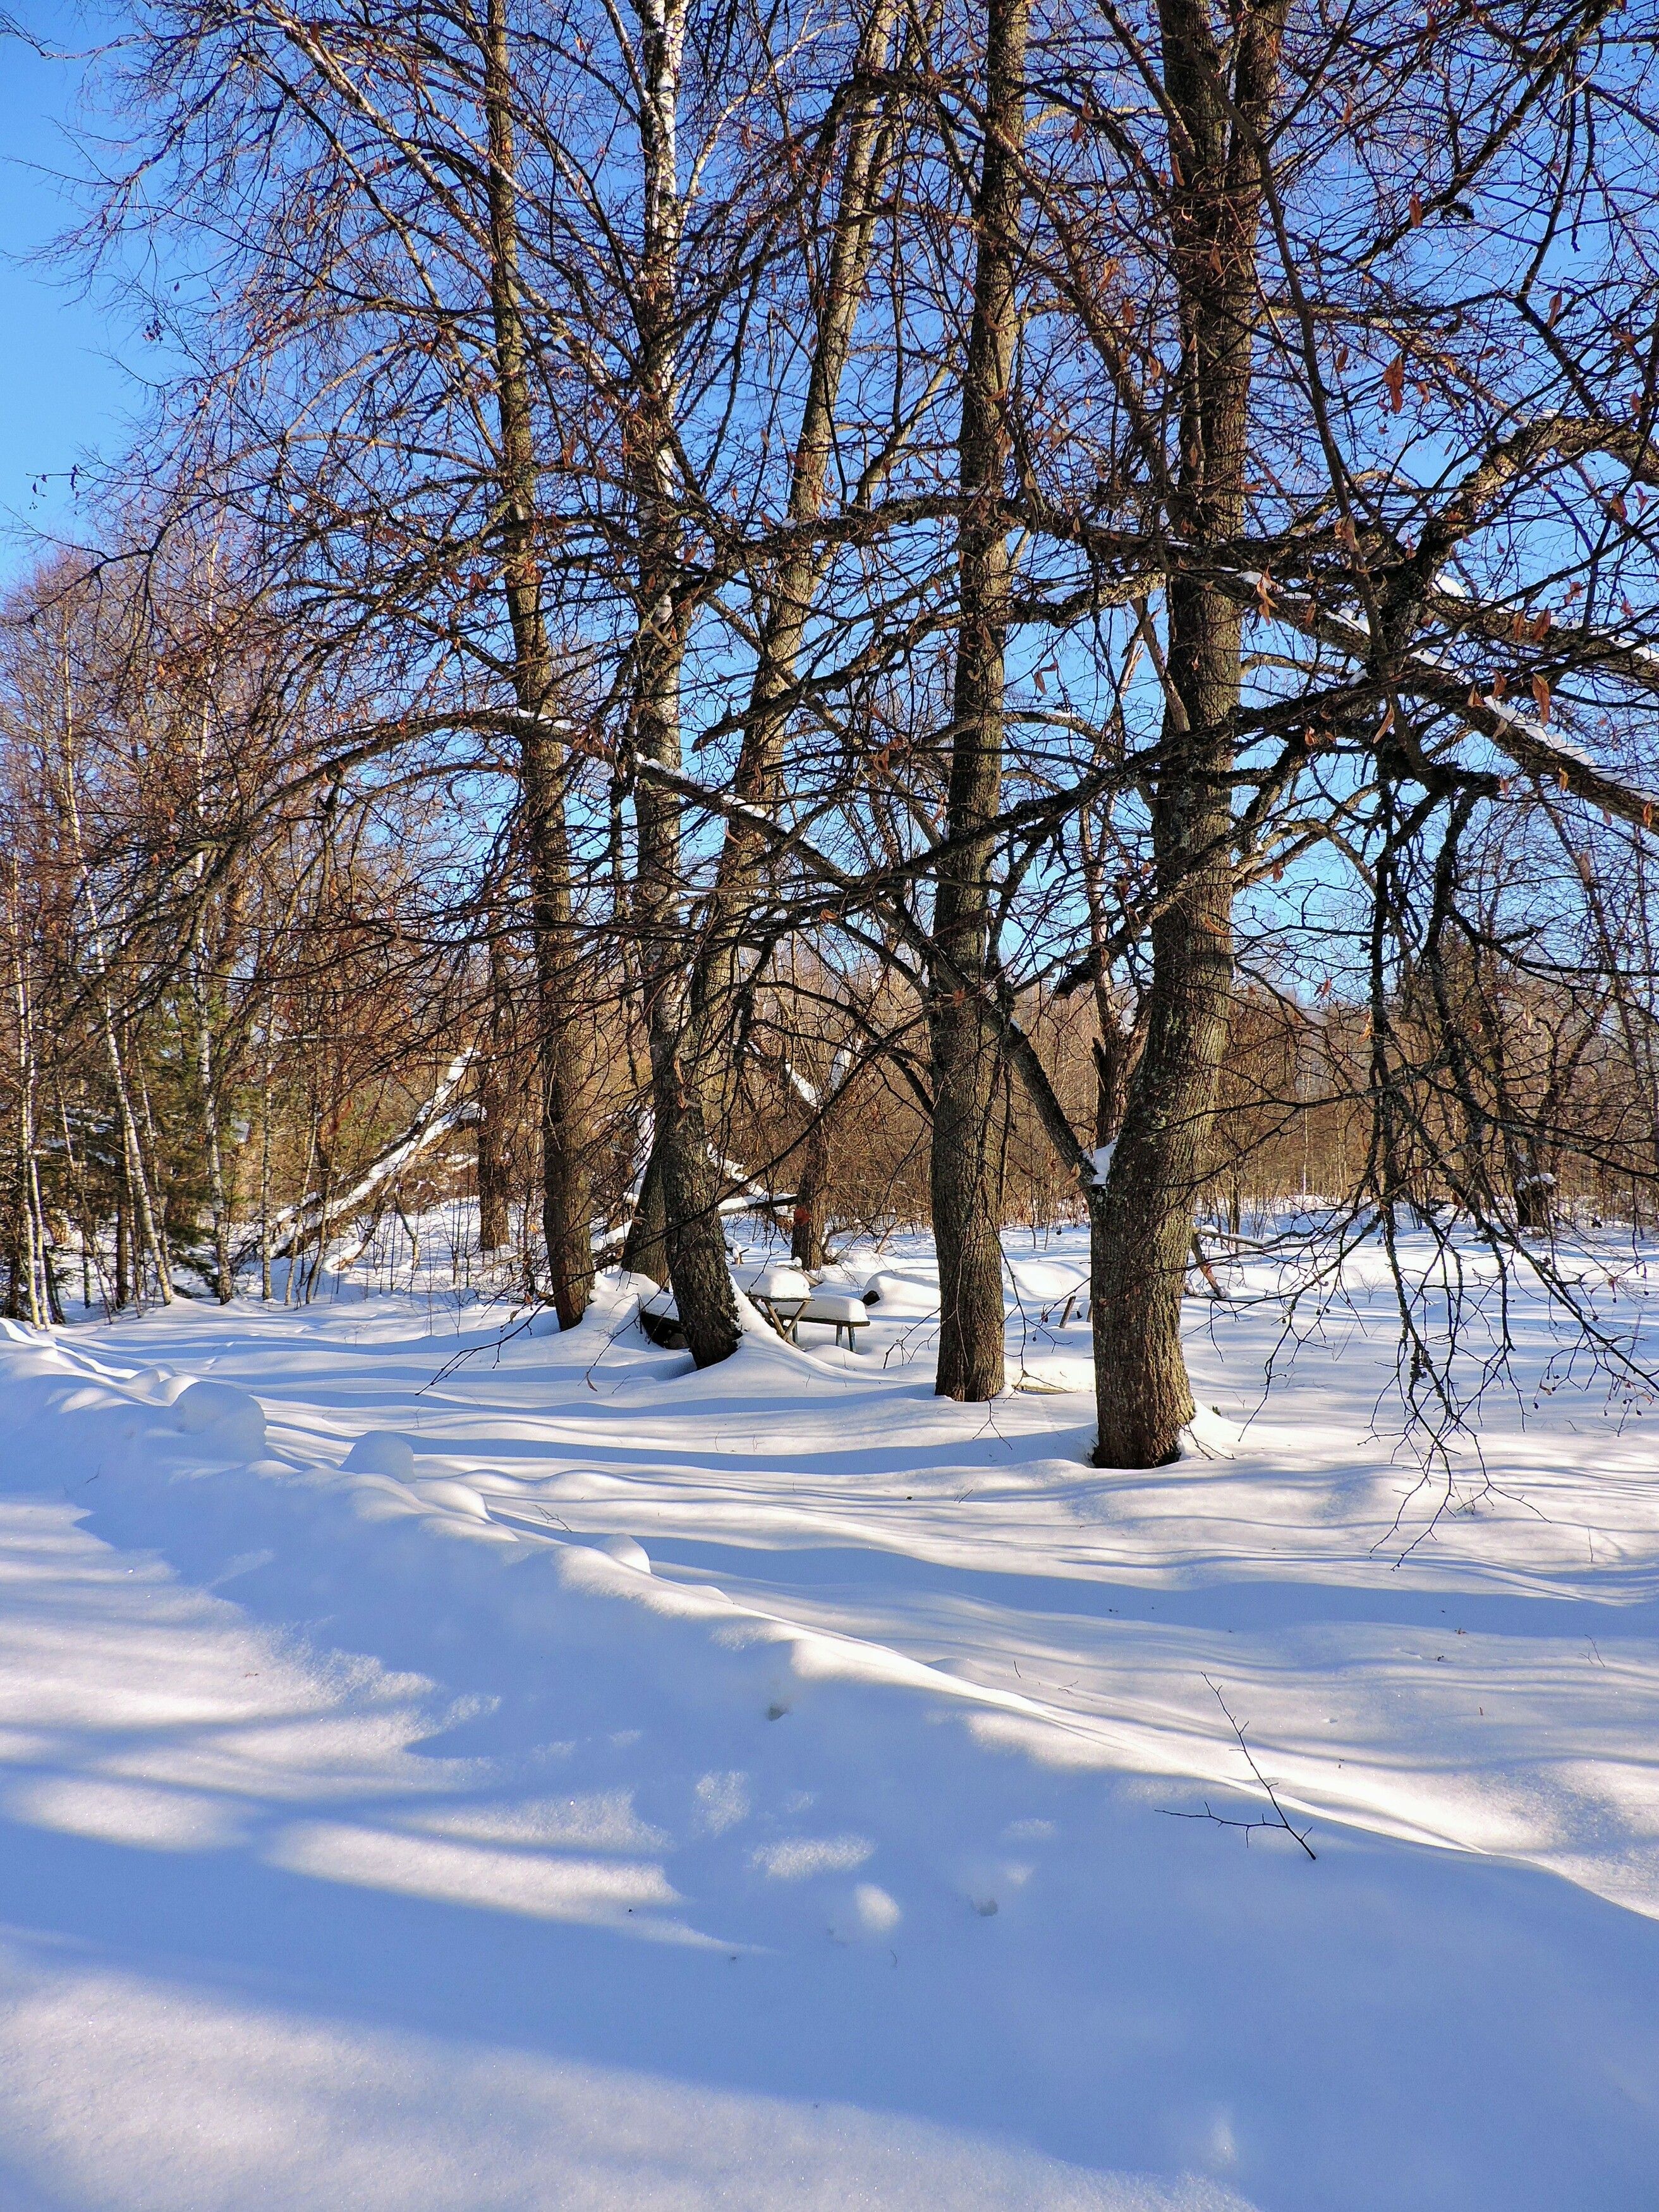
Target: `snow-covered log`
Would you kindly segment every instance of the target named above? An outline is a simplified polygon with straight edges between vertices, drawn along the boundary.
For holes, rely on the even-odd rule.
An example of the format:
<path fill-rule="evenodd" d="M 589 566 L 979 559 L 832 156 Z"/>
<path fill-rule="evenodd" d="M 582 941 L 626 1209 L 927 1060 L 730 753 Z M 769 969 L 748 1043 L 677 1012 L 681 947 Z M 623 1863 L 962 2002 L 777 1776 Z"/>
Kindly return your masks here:
<path fill-rule="evenodd" d="M 309 1195 L 297 1206 L 283 1209 L 270 1223 L 271 1257 L 283 1257 L 336 1221 L 348 1218 L 464 1119 L 466 1102 L 457 1096 L 475 1054 L 469 1046 L 453 1056 L 436 1086 L 403 1131 L 380 1153 L 350 1188 L 328 1200 L 325 1209 L 319 1195 Z M 239 1253 L 239 1265 L 259 1249 L 257 1234 Z"/>

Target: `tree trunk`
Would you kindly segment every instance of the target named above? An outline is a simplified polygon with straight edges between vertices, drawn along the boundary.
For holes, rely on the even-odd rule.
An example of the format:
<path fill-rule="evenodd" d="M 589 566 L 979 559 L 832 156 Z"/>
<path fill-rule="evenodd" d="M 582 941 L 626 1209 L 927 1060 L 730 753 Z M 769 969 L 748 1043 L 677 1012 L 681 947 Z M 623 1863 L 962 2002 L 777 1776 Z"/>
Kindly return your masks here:
<path fill-rule="evenodd" d="M 1227 1036 L 1231 994 L 1231 866 L 1195 869 L 1186 891 L 1155 929 L 1146 1043 L 1136 1072 L 1101 1203 L 1091 1209 L 1092 1313 L 1099 1429 L 1097 1464 L 1146 1468 L 1178 1456 L 1180 1434 L 1194 1413 L 1180 1337 L 1181 1301 L 1219 1064 Z"/>
<path fill-rule="evenodd" d="M 830 1137 L 827 1107 L 820 1110 L 801 1148 L 801 1161 L 792 1228 L 792 1257 L 798 1266 L 814 1272 L 825 1265 L 825 1228 L 824 1209 L 830 1161 Z"/>
<path fill-rule="evenodd" d="M 53 1325 L 63 1327 L 65 1320 L 52 1255 L 53 1247 L 40 1188 L 38 1159 L 30 1159 L 30 1189 L 35 1227 L 35 1237 L 47 1320 Z"/>
<path fill-rule="evenodd" d="M 632 740 L 641 757 L 678 770 L 681 764 L 680 695 L 684 615 L 675 595 L 682 574 L 675 426 L 678 386 L 675 329 L 682 216 L 678 166 L 678 109 L 687 0 L 642 0 L 639 113 L 644 193 L 641 252 L 635 275 L 635 318 L 639 335 L 629 454 L 640 529 Z M 690 988 L 679 799 L 645 778 L 635 787 L 637 862 L 634 913 L 642 941 L 646 1024 L 651 1062 L 654 1129 L 665 1208 L 667 1267 L 683 1334 L 699 1368 L 714 1364 L 734 1352 L 742 1336 L 718 1207 L 719 1188 L 705 1110 L 705 1077 Z"/>
<path fill-rule="evenodd" d="M 270 1140 L 271 1082 L 274 1048 L 268 1036 L 264 1084 L 262 1089 L 258 1246 L 262 1299 L 268 1304 L 272 1298 L 270 1217 Z"/>
<path fill-rule="evenodd" d="M 883 94 L 870 85 L 888 66 L 897 11 L 894 0 L 874 0 L 854 64 L 859 87 L 849 104 L 845 153 L 805 394 L 792 460 L 787 511 L 790 522 L 805 525 L 822 514 L 835 442 L 835 416 L 860 306 L 865 295 L 876 221 L 876 184 L 885 165 L 889 131 L 883 116 Z M 700 1091 L 708 1131 L 723 1139 L 739 1072 L 734 1047 L 746 929 L 764 874 L 770 843 L 753 823 L 734 815 L 726 823 L 714 884 L 692 968 L 681 1066 Z M 733 786 L 736 794 L 763 811 L 775 805 L 797 666 L 826 551 L 802 528 L 778 562 L 769 589 Z M 665 1180 L 655 1152 L 664 1126 L 660 1120 L 623 1263 L 653 1274 L 663 1261 L 653 1239 L 662 1233 L 645 1208 L 647 1198 L 660 1206 Z"/>
<path fill-rule="evenodd" d="M 1091 1205 L 1094 1345 L 1099 1425 L 1096 1463 L 1139 1468 L 1170 1462 L 1194 1409 L 1179 1334 L 1182 1296 L 1231 1000 L 1233 852 L 1230 785 L 1241 678 L 1242 613 L 1195 574 L 1176 574 L 1168 586 L 1163 754 L 1152 794 L 1153 860 L 1158 889 L 1170 899 L 1153 927 L 1145 1039 L 1104 1188 Z M 1273 100 L 1285 0 L 1248 7 L 1237 31 L 1233 87 L 1224 89 L 1205 0 L 1161 0 L 1164 87 L 1179 129 L 1172 134 L 1171 244 L 1182 313 L 1181 443 L 1173 520 L 1176 535 L 1195 547 L 1234 535 L 1243 521 L 1253 337 L 1260 315 L 1254 260 L 1262 192 L 1256 148 Z"/>
<path fill-rule="evenodd" d="M 554 672 L 544 612 L 536 524 L 536 465 L 526 343 L 520 282 L 516 163 L 512 118 L 512 77 L 505 0 L 488 0 L 483 78 L 489 143 L 490 285 L 498 424 L 502 577 L 514 648 L 514 683 L 516 704 L 539 724 L 520 738 L 526 859 L 530 890 L 540 1078 L 544 1225 L 552 1301 L 562 1328 L 574 1327 L 587 1308 L 593 1277 L 584 1095 L 586 1073 L 577 1027 L 579 967 L 573 926 L 569 842 L 563 794 L 565 748 L 553 717 Z"/>
<path fill-rule="evenodd" d="M 975 210 L 977 258 L 958 441 L 960 490 L 965 506 L 958 538 L 960 615 L 945 833 L 952 839 L 970 836 L 998 812 L 1004 750 L 1003 700 L 1011 562 L 1000 507 L 1008 452 L 1006 410 L 1018 333 L 1018 266 L 1030 0 L 990 0 L 988 22 L 985 143 Z M 992 1132 L 1000 1059 L 997 1033 L 981 1001 L 992 964 L 990 847 L 984 844 L 951 854 L 939 866 L 933 933 L 951 967 L 933 977 L 928 1009 L 933 1097 L 929 1183 L 942 1292 L 936 1394 L 961 1400 L 990 1400 L 1006 1387 L 1001 1241 L 1002 1156 Z"/>
<path fill-rule="evenodd" d="M 117 1182 L 115 1205 L 114 1308 L 118 1311 L 125 1309 L 131 1300 L 133 1275 L 131 1226 L 131 1208 L 128 1196 L 129 1179 L 124 1176 Z"/>
<path fill-rule="evenodd" d="M 1504 1141 L 1504 1155 L 1517 1229 L 1522 1235 L 1547 1236 L 1553 1231 L 1554 1176 L 1551 1171 L 1551 1157 L 1546 1139 L 1537 1132 L 1509 1132 Z"/>
<path fill-rule="evenodd" d="M 503 1249 L 510 1238 L 510 1127 L 512 1120 L 507 1074 L 507 1046 L 510 1035 L 507 959 L 498 916 L 491 930 L 489 946 L 489 1003 L 477 1083 L 477 1164 L 480 1249 L 489 1255 Z"/>
<path fill-rule="evenodd" d="M 669 1282 L 666 1236 L 666 1210 L 663 1183 L 662 1158 L 653 1138 L 623 1249 L 623 1266 L 629 1271 L 645 1273 L 662 1286 Z"/>
<path fill-rule="evenodd" d="M 11 909 L 16 1031 L 17 1154 L 10 1253 L 9 1316 L 40 1326 L 37 1267 L 45 1258 L 37 1233 L 39 1228 L 34 1185 L 34 1075 L 30 1000 L 23 962 L 17 863 L 14 858 Z"/>
<path fill-rule="evenodd" d="M 486 1255 L 495 1255 L 510 1241 L 510 1228 L 507 1187 L 504 1170 L 505 1164 L 500 1147 L 500 1094 L 487 1082 L 479 1086 L 480 1117 L 477 1125 L 477 1171 L 480 1250 Z"/>
<path fill-rule="evenodd" d="M 170 1306 L 173 1293 L 165 1248 L 151 1194 L 137 1117 L 133 1109 L 112 1013 L 106 998 L 104 1004 L 104 1025 L 106 1049 L 120 1120 L 126 1180 L 136 1235 L 132 1241 L 149 1256 L 155 1274 L 160 1303 Z M 136 1248 L 132 1255 L 132 1287 L 135 1297 L 142 1297 L 141 1261 Z"/>
<path fill-rule="evenodd" d="M 193 945 L 192 981 L 197 1037 L 197 1064 L 215 1255 L 216 1291 L 221 1304 L 228 1304 L 234 1297 L 234 1273 L 231 1246 L 231 1205 L 224 1171 L 211 1016 L 216 994 L 209 974 L 204 918 L 198 912 Z"/>

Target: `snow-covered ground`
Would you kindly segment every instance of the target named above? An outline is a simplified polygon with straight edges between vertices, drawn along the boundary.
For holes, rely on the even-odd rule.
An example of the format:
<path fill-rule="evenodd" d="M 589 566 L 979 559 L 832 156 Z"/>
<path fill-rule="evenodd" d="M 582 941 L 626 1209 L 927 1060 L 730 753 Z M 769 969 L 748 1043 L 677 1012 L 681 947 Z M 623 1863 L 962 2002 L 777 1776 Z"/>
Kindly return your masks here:
<path fill-rule="evenodd" d="M 1401 1443 L 1389 1300 L 1364 1266 L 1262 1402 L 1280 1310 L 1266 1296 L 1189 1314 L 1207 1450 L 1149 1475 L 1090 1469 L 1086 1324 L 1057 1325 L 1080 1245 L 1011 1237 L 1011 1395 L 987 1408 L 931 1397 L 928 1253 L 913 1240 L 848 1261 L 886 1278 L 856 1352 L 756 1335 L 708 1374 L 642 1341 L 615 1278 L 580 1331 L 502 1335 L 501 1312 L 428 1294 L 173 1310 L 0 1347 L 0 2207 L 161 2212 L 938 2209 L 938 2212 L 1646 2209 L 1659 2194 L 1659 1423 L 1569 1372 L 1540 1304 L 1513 1312 L 1521 1395 L 1493 1390 L 1443 1516 Z M 1630 1254 L 1593 1257 L 1611 1319 L 1640 1310 L 1647 1280 Z M 1229 1714 L 1297 1832 L 1221 1826 L 1272 1817 Z"/>

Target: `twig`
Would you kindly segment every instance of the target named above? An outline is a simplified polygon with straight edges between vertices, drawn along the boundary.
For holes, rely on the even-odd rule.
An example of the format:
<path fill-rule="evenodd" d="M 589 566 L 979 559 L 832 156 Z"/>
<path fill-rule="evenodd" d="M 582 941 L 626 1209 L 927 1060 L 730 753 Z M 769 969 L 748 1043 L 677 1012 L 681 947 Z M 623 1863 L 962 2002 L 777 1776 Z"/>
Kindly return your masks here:
<path fill-rule="evenodd" d="M 1296 1830 L 1288 1820 L 1271 1784 L 1262 1773 L 1246 1741 L 1244 1731 L 1231 1713 L 1218 1685 L 1206 1674 L 1202 1677 L 1213 1693 L 1235 1735 L 1254 1778 L 1264 1792 L 1273 1809 L 1274 1818 L 1242 1820 L 1215 1814 L 1206 1801 L 1201 1813 L 1160 1808 L 1170 1817 L 1206 1819 L 1218 1826 L 1241 1830 L 1247 1835 L 1257 1830 L 1281 1830 L 1294 1838 L 1310 1860 L 1317 1859 L 1307 1839 L 1306 1832 Z"/>
<path fill-rule="evenodd" d="M 510 1342 L 530 1328 L 543 1307 L 538 1302 L 517 1322 L 502 1329 L 492 1341 L 463 1347 L 441 1367 L 415 1395 L 422 1395 L 442 1383 L 470 1360 L 488 1350 L 495 1354 L 494 1364 L 498 1364 L 502 1349 Z"/>

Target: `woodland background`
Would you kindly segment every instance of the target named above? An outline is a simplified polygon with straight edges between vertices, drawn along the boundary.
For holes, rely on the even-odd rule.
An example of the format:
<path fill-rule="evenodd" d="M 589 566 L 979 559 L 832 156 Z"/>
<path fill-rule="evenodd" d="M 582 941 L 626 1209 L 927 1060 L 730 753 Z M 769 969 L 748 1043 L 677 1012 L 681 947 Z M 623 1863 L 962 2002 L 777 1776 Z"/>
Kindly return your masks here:
<path fill-rule="evenodd" d="M 313 1297 L 391 1215 L 476 1199 L 475 1285 L 580 1316 L 596 1267 L 621 1259 L 671 1285 L 700 1364 L 736 1342 L 722 1220 L 769 1212 L 809 1266 L 846 1234 L 931 1222 L 940 1255 L 939 1390 L 975 1399 L 1002 1388 L 1001 1231 L 1090 1219 L 1103 1462 L 1165 1459 L 1192 1407 L 1178 1341 L 1181 1295 L 1230 1243 L 1298 1240 L 1307 1261 L 1405 1225 L 1469 1234 L 1544 1285 L 1617 1367 L 1554 1250 L 1563 1226 L 1647 1234 L 1659 1209 L 1651 899 L 1659 657 L 1654 27 L 1641 11 L 1536 0 L 1164 0 L 753 5 L 753 0 L 574 0 L 568 8 L 167 0 L 112 21 L 76 155 L 82 216 L 59 253 L 173 362 L 137 441 L 104 464 L 84 543 L 45 548 L 0 629 L 0 798 L 5 830 L 0 1186 L 7 1311 L 31 1321 L 184 1295 Z M 1408 1393 L 1450 1413 L 1450 1369 L 1396 1272 Z"/>

